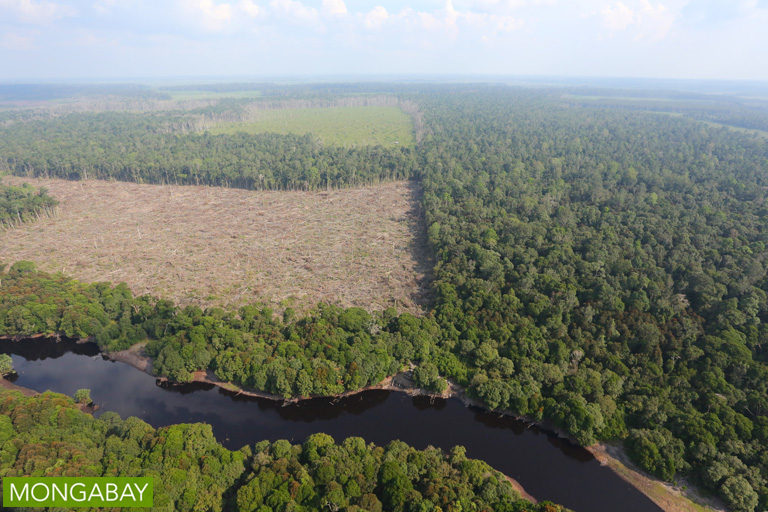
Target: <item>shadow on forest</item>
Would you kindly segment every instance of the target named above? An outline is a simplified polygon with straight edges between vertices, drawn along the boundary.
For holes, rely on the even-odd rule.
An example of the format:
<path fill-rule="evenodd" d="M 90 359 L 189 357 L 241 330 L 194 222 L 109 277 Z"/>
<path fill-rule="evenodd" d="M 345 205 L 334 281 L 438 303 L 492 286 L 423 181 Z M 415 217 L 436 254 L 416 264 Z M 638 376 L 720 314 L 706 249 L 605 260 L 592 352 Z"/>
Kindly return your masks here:
<path fill-rule="evenodd" d="M 410 270 L 414 273 L 416 286 L 410 294 L 411 300 L 426 312 L 434 306 L 435 296 L 435 291 L 433 287 L 435 258 L 433 252 L 428 243 L 427 226 L 423 202 L 423 189 L 420 183 L 414 178 L 407 183 L 409 208 L 407 214 L 407 223 L 409 232 L 411 236 L 407 249 L 415 263 Z"/>

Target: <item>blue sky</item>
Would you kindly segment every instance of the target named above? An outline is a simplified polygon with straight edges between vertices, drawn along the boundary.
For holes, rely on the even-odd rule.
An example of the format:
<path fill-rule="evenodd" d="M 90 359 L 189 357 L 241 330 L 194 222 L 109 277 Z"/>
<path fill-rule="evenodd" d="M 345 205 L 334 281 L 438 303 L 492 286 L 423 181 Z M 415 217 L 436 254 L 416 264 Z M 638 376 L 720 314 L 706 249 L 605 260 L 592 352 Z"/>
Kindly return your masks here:
<path fill-rule="evenodd" d="M 768 80 L 768 0 L 363 0 L 0 0 L 0 81 L 58 79 L 211 76 L 358 75 L 429 74 L 597 76 Z"/>

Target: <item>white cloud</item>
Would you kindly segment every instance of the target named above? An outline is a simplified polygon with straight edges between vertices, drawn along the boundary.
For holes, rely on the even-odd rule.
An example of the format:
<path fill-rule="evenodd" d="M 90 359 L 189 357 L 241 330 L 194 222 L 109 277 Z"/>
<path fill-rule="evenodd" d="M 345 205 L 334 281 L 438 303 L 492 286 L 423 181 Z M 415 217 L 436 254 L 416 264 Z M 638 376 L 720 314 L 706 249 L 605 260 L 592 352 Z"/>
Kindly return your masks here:
<path fill-rule="evenodd" d="M 456 0 L 460 10 L 493 14 L 509 14 L 514 11 L 527 7 L 544 6 L 552 6 L 556 4 L 558 0 Z"/>
<path fill-rule="evenodd" d="M 641 0 L 632 8 L 621 2 L 605 6 L 597 13 L 602 20 L 602 26 L 608 30 L 610 35 L 632 29 L 636 40 L 646 39 L 656 41 L 665 38 L 674 25 L 676 15 L 666 6 L 660 2 L 654 5 L 648 0 Z"/>
<path fill-rule="evenodd" d="M 284 16 L 290 21 L 297 22 L 301 24 L 310 25 L 317 23 L 319 17 L 316 9 L 312 7 L 308 7 L 299 1 L 295 0 L 272 0 L 269 5 L 274 11 Z"/>
<path fill-rule="evenodd" d="M 211 0 L 195 0 L 198 7 L 208 21 L 210 23 L 215 26 L 228 22 L 232 19 L 232 7 L 229 3 L 218 4 Z"/>
<path fill-rule="evenodd" d="M 51 2 L 43 1 L 37 2 L 33 0 L 0 0 L 0 8 L 14 12 L 19 19 L 24 22 L 36 24 L 49 24 L 57 19 L 69 16 L 73 16 L 77 13 L 72 7 Z"/>
<path fill-rule="evenodd" d="M 768 79 L 768 67 L 748 64 L 762 61 L 761 51 L 768 46 L 768 0 L 451 0 L 400 0 L 396 2 L 335 0 L 0 0 L 0 61 L 6 63 L 6 77 L 41 76 L 74 77 L 102 73 L 108 76 L 186 74 L 191 72 L 233 74 L 264 72 L 433 72 L 559 74 Z M 107 44 L 113 40 L 120 44 L 114 52 Z M 94 37 L 83 36 L 84 31 L 93 31 Z M 49 24 L 40 28 L 29 21 Z"/>
<path fill-rule="evenodd" d="M 342 16 L 348 14 L 348 10 L 344 0 L 322 0 L 322 11 L 325 15 L 334 16 Z"/>
<path fill-rule="evenodd" d="M 383 23 L 387 21 L 389 17 L 387 10 L 382 6 L 375 6 L 371 11 L 366 14 L 364 18 L 365 26 L 370 29 L 377 29 L 381 27 Z"/>
<path fill-rule="evenodd" d="M 444 11 L 445 13 L 445 21 L 446 25 L 450 27 L 454 27 L 459 17 L 459 13 L 454 8 L 452 0 L 446 0 Z"/>
<path fill-rule="evenodd" d="M 469 11 L 462 14 L 462 17 L 468 25 L 476 29 L 491 33 L 486 33 L 486 37 L 493 36 L 503 32 L 511 32 L 520 28 L 525 24 L 522 20 L 513 16 L 504 14 L 497 14 L 477 13 Z"/>
<path fill-rule="evenodd" d="M 452 0 L 446 0 L 444 8 L 436 13 L 422 12 L 418 12 L 417 15 L 422 26 L 428 30 L 442 30 L 447 32 L 454 37 L 458 34 L 457 22 L 460 16 L 459 12 L 454 8 Z"/>
<path fill-rule="evenodd" d="M 236 3 L 226 2 L 218 2 L 215 0 L 180 0 L 182 8 L 205 29 L 209 31 L 217 31 L 237 29 L 242 23 L 243 17 L 250 18 L 256 18 L 262 14 L 262 9 L 252 0 L 240 0 Z"/>
<path fill-rule="evenodd" d="M 462 10 L 455 9 L 452 0 L 446 0 L 445 7 L 436 13 L 421 12 L 417 13 L 421 26 L 426 29 L 443 31 L 452 38 L 458 38 L 462 25 L 483 32 L 482 39 L 486 41 L 502 32 L 510 32 L 523 26 L 523 20 L 508 14 L 500 14 L 493 12 L 477 12 L 470 9 Z"/>
<path fill-rule="evenodd" d="M 259 6 L 252 1 L 254 0 L 241 0 L 237 5 L 238 9 L 243 12 L 247 15 L 253 18 L 257 17 L 261 12 Z"/>
<path fill-rule="evenodd" d="M 647 38 L 654 41 L 662 39 L 667 36 L 673 25 L 675 20 L 675 14 L 670 11 L 664 4 L 659 3 L 654 6 L 647 0 L 642 0 L 640 8 L 638 12 L 638 23 L 639 32 L 635 39 L 640 39 Z"/>
<path fill-rule="evenodd" d="M 600 15 L 603 21 L 603 26 L 611 32 L 622 31 L 635 22 L 635 13 L 628 7 L 620 2 L 618 2 L 613 5 L 604 7 L 600 12 Z"/>
<path fill-rule="evenodd" d="M 218 31 L 226 28 L 229 23 L 233 18 L 233 8 L 231 4 L 227 3 L 217 3 L 212 0 L 181 0 L 181 5 L 184 11 L 191 15 L 205 29 L 209 31 Z"/>
<path fill-rule="evenodd" d="M 423 12 L 418 12 L 417 15 L 423 27 L 428 30 L 434 30 L 438 29 L 442 27 L 442 21 L 438 17 L 431 13 Z"/>

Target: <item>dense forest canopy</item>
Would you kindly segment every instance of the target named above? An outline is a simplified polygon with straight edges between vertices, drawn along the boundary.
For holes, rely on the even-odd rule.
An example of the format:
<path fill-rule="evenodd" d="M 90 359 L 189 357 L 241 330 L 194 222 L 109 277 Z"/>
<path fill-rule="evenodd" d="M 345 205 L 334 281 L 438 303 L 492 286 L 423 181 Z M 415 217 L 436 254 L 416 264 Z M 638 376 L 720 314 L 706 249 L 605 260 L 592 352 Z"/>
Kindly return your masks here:
<path fill-rule="evenodd" d="M 53 177 L 69 179 L 114 179 L 144 183 L 203 184 L 253 189 L 313 189 L 371 184 L 384 180 L 409 179 L 414 173 L 415 160 L 412 148 L 398 147 L 365 146 L 358 148 L 324 146 L 312 135 L 247 134 L 211 135 L 207 133 L 186 133 L 184 115 L 174 116 L 171 121 L 159 114 L 73 113 L 56 118 L 13 123 L 0 130 L 0 168 L 18 175 Z M 176 134 L 173 125 L 184 131 Z"/>
<path fill-rule="evenodd" d="M 736 510 L 754 510 L 766 495 L 766 358 L 761 345 L 766 336 L 766 197 L 768 145 L 763 137 L 747 137 L 726 129 L 712 129 L 681 118 L 608 109 L 574 109 L 535 98 L 522 98 L 499 93 L 424 103 L 424 116 L 434 135 L 423 144 L 425 201 L 431 241 L 436 250 L 439 302 L 435 315 L 451 350 L 466 367 L 470 389 L 492 407 L 506 408 L 555 422 L 587 445 L 596 438 L 626 437 L 628 450 L 644 468 L 667 480 L 682 470 L 714 489 Z M 458 375 L 464 368 L 440 366 L 442 374 Z"/>
<path fill-rule="evenodd" d="M 28 336 L 36 333 L 93 339 L 106 351 L 122 350 L 149 338 L 145 351 L 154 358 L 154 372 L 180 382 L 190 382 L 193 371 L 211 369 L 221 379 L 286 397 L 327 396 L 375 384 L 399 371 L 412 360 L 426 360 L 440 330 L 433 319 L 416 317 L 389 309 L 373 315 L 360 308 L 343 309 L 322 303 L 310 316 L 298 319 L 289 307 L 281 319 L 275 318 L 271 309 L 246 306 L 234 312 L 215 308 L 204 311 L 197 307 L 178 308 L 169 301 L 146 296 L 134 298 L 124 283 L 113 288 L 107 284 L 83 284 L 65 277 L 37 272 L 30 262 L 18 262 L 0 277 L 0 332 L 11 335 Z M 440 391 L 446 385 L 443 379 L 425 374 L 420 383 Z"/>
<path fill-rule="evenodd" d="M 746 135 L 725 127 L 715 128 L 682 116 L 659 115 L 623 101 L 575 101 L 573 91 L 454 85 L 399 90 L 405 100 L 417 103 L 425 126 L 417 149 L 329 148 L 308 137 L 265 135 L 185 135 L 164 131 L 162 114 L 78 114 L 54 119 L 16 122 L 0 135 L 0 161 L 15 174 L 241 186 L 255 189 L 267 175 L 270 188 L 319 188 L 410 177 L 421 180 L 430 242 L 436 256 L 437 306 L 422 319 L 389 311 L 372 314 L 320 305 L 309 317 L 275 319 L 269 309 L 244 308 L 239 311 L 180 309 L 161 299 L 133 297 L 125 286 L 86 285 L 37 272 L 27 263 L 16 264 L 1 279 L 0 332 L 15 335 L 61 332 L 69 336 L 92 336 L 109 351 L 147 339 L 156 372 L 184 382 L 194 370 L 211 369 L 222 379 L 289 397 L 326 394 L 363 387 L 414 362 L 420 384 L 438 391 L 450 377 L 491 408 L 508 410 L 559 427 L 584 445 L 602 439 L 623 439 L 630 454 L 646 470 L 669 481 L 681 473 L 720 495 L 734 511 L 768 509 L 768 357 L 763 345 L 768 334 L 767 220 L 768 140 L 759 134 Z M 720 112 L 723 125 L 759 127 L 767 120 L 764 108 L 724 101 L 706 107 L 705 115 Z M 664 100 L 668 111 L 691 108 Z"/>

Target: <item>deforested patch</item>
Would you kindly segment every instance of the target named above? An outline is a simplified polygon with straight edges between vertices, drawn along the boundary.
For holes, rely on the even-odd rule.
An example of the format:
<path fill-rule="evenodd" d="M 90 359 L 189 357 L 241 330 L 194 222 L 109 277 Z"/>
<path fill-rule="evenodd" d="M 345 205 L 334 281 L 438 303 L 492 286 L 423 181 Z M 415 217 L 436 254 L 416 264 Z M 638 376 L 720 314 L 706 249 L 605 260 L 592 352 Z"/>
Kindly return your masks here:
<path fill-rule="evenodd" d="M 0 249 L 0 262 L 33 261 L 44 271 L 61 271 L 83 281 L 126 282 L 135 294 L 149 294 L 171 299 L 179 305 L 232 306 L 260 302 L 281 310 L 289 306 L 302 313 L 322 301 L 374 310 L 392 307 L 419 315 L 429 300 L 428 276 L 430 267 L 414 186 L 407 182 L 395 182 L 369 187 L 318 192 L 272 192 L 208 187 L 151 185 L 102 181 L 30 180 L 7 177 L 6 183 L 28 182 L 45 187 L 59 202 L 59 216 L 6 231 Z"/>

